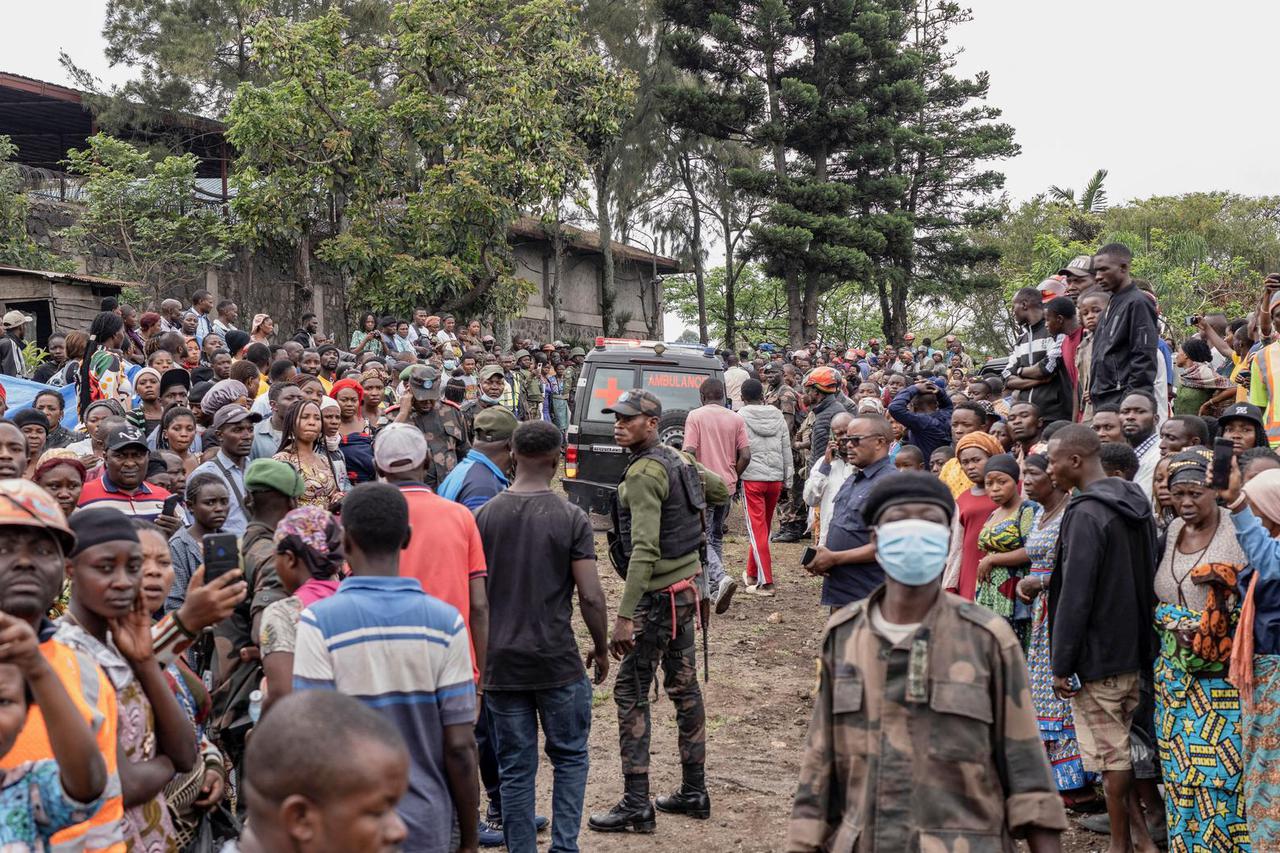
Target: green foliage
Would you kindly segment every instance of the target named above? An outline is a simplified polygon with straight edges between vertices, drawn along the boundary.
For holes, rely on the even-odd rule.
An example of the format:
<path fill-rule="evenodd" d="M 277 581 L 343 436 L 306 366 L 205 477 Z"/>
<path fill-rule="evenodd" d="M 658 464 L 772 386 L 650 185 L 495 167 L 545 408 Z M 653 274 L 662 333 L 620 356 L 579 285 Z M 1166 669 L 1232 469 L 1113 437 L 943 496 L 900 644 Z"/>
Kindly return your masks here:
<path fill-rule="evenodd" d="M 68 259 L 60 258 L 31 239 L 27 230 L 27 219 L 29 203 L 24 191 L 24 182 L 18 166 L 11 162 L 18 149 L 8 136 L 0 135 L 0 264 L 38 270 L 72 271 L 75 265 Z"/>
<path fill-rule="evenodd" d="M 174 288 L 202 276 L 205 268 L 227 260 L 228 230 L 218 210 L 195 204 L 192 199 L 197 161 L 194 155 L 168 156 L 157 163 L 129 143 L 101 134 L 89 138 L 86 149 L 68 152 L 68 171 L 87 177 L 84 208 L 76 222 L 62 233 L 71 248 L 85 254 L 104 253 L 117 259 L 119 276 L 143 284 L 157 303 Z"/>
<path fill-rule="evenodd" d="M 743 343 L 753 346 L 766 341 L 786 346 L 789 339 L 789 316 L 784 281 L 766 276 L 760 265 L 748 263 L 738 272 L 733 319 L 739 332 L 733 343 L 734 347 Z M 853 284 L 843 284 L 824 293 L 819 303 L 817 338 L 834 346 L 879 336 L 874 299 Z M 710 339 L 726 346 L 725 269 L 716 266 L 706 274 L 706 304 Z M 696 324 L 698 318 L 696 284 L 691 274 L 666 278 L 664 288 L 667 306 L 686 323 Z"/>
<path fill-rule="evenodd" d="M 875 295 L 883 330 L 892 339 L 904 333 L 912 298 L 992 285 L 974 270 L 994 258 L 991 247 L 973 242 L 974 228 L 990 222 L 998 212 L 990 197 L 1003 185 L 1003 174 L 983 165 L 1016 154 L 1012 128 L 996 122 L 1000 111 L 982 103 L 990 86 L 985 72 L 967 80 L 954 75 L 956 52 L 947 46 L 951 28 L 970 19 L 958 3 L 933 0 L 871 0 L 834 6 L 801 0 L 664 0 L 663 9 L 674 28 L 666 45 L 691 82 L 668 88 L 666 112 L 676 124 L 712 137 L 742 141 L 769 153 L 764 163 L 735 171 L 731 180 L 736 190 L 769 200 L 770 208 L 753 231 L 749 251 L 763 262 L 769 274 L 785 280 L 791 319 L 789 338 L 795 345 L 817 334 L 822 294 L 853 282 Z"/>
<path fill-rule="evenodd" d="M 584 141 L 614 135 L 629 102 L 630 83 L 583 48 L 572 9 L 564 0 L 533 0 L 513 4 L 495 0 L 408 0 L 393 7 L 387 37 L 375 45 L 349 39 L 349 20 L 336 10 L 306 23 L 269 18 L 252 29 L 255 57 L 271 81 L 262 85 L 242 84 L 231 104 L 227 134 L 239 151 L 234 204 L 246 237 L 315 240 L 317 255 L 355 278 L 347 298 L 357 305 L 402 314 L 421 304 L 465 314 L 513 312 L 524 304 L 525 285 L 515 278 L 506 228 L 523 210 L 538 210 L 570 189 L 583 174 Z"/>
<path fill-rule="evenodd" d="M 1263 276 L 1280 266 L 1280 197 L 1249 197 L 1219 192 L 1154 197 L 1090 213 L 1096 237 L 1087 241 L 1080 240 L 1080 206 L 1064 204 L 1053 191 L 1006 210 L 1001 221 L 976 237 L 993 243 L 1002 258 L 986 270 L 1001 282 L 994 296 L 975 301 L 973 307 L 955 306 L 962 316 L 961 327 L 974 347 L 995 354 L 1007 348 L 1014 331 L 1006 306 L 1017 288 L 1036 285 L 1078 255 L 1092 253 L 1102 244 L 1114 241 L 1127 243 L 1133 251 L 1132 275 L 1150 282 L 1158 298 L 1164 323 L 1176 338 L 1183 336 L 1187 317 L 1217 309 L 1239 318 L 1252 309 Z"/>
<path fill-rule="evenodd" d="M 264 72 L 253 51 L 252 29 L 255 22 L 268 17 L 282 17 L 297 21 L 310 20 L 336 8 L 353 22 L 352 35 L 365 41 L 374 38 L 386 29 L 390 5 L 383 0 L 121 0 L 107 0 L 102 34 L 106 57 L 111 66 L 131 68 L 135 75 L 123 84 L 104 89 L 92 74 L 76 65 L 73 58 L 64 53 L 60 60 L 78 87 L 89 93 L 88 101 L 100 128 L 119 131 L 126 127 L 173 127 L 173 113 L 184 113 L 223 117 L 239 83 L 264 80 Z"/>

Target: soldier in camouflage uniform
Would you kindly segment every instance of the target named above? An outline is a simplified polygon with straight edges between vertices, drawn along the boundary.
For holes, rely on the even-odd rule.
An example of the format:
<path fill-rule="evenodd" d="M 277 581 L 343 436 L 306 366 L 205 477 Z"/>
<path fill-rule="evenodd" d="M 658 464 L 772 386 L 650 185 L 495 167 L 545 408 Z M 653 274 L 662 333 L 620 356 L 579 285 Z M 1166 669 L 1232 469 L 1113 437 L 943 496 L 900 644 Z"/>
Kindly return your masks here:
<path fill-rule="evenodd" d="M 799 393 L 784 380 L 783 366 L 772 362 L 765 365 L 761 371 L 765 389 L 765 404 L 774 406 L 782 412 L 792 440 L 793 468 L 795 474 L 792 487 L 779 502 L 779 528 L 772 541 L 797 541 L 803 534 L 806 524 L 808 508 L 803 500 L 803 486 L 807 476 L 806 463 L 808 458 L 806 454 L 796 449 L 794 444 L 798 428 L 804 416 Z"/>
<path fill-rule="evenodd" d="M 582 366 L 585 360 L 585 351 L 579 347 L 574 347 L 569 352 L 569 357 L 564 372 L 564 387 L 568 395 L 571 417 L 575 407 L 577 381 L 582 375 Z"/>
<path fill-rule="evenodd" d="M 652 832 L 656 826 L 655 805 L 649 800 L 650 692 L 658 666 L 662 666 L 664 691 L 676 707 L 683 784 L 673 795 L 656 798 L 657 810 L 704 819 L 710 817 L 710 802 L 705 783 L 705 712 L 697 678 L 694 622 L 698 614 L 698 593 L 692 583 L 702 569 L 703 517 L 707 503 L 722 505 L 730 499 L 725 483 L 687 455 L 658 443 L 657 424 L 663 409 L 656 395 L 633 388 L 602 413 L 615 415 L 615 439 L 632 457 L 618 490 L 614 532 L 610 536 L 610 556 L 626 578 L 609 652 L 621 661 L 614 689 L 625 790 L 624 797 L 608 812 L 590 815 L 589 829 L 606 832 Z"/>
<path fill-rule="evenodd" d="M 867 853 L 1017 851 L 1016 837 L 1026 839 L 1033 853 L 1059 850 L 1059 833 L 1068 825 L 1040 738 L 1020 643 L 1004 619 L 985 608 L 941 591 L 939 579 L 946 557 L 954 505 L 949 489 L 929 474 L 904 473 L 890 476 L 873 488 L 861 510 L 876 534 L 877 558 L 886 572 L 886 585 L 834 614 L 827 626 L 818 663 L 817 693 L 786 843 L 788 853 L 831 851 Z"/>
<path fill-rule="evenodd" d="M 543 396 L 543 386 L 537 370 L 534 365 L 532 355 L 526 350 L 522 349 L 515 353 L 517 383 L 520 396 L 524 420 L 531 421 L 541 419 Z"/>
<path fill-rule="evenodd" d="M 488 408 L 502 405 L 503 394 L 507 389 L 503 368 L 496 364 L 490 364 L 481 369 L 478 376 L 477 397 L 463 403 L 460 408 L 466 426 L 468 441 L 474 440 L 474 423 L 476 415 Z"/>
<path fill-rule="evenodd" d="M 428 450 L 424 483 L 434 490 L 470 449 L 466 424 L 458 408 L 440 401 L 445 382 L 437 368 L 425 365 L 416 365 L 410 369 L 407 382 L 408 390 L 401 398 L 395 421 L 412 424 L 422 431 L 427 440 Z"/>

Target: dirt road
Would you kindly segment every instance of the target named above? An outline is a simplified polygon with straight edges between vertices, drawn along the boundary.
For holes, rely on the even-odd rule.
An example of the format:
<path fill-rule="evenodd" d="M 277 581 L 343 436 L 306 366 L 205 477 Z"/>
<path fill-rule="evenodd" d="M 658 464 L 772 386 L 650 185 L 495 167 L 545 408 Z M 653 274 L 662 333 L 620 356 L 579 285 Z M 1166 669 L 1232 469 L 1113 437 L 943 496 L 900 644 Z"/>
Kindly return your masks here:
<path fill-rule="evenodd" d="M 709 634 L 711 681 L 703 686 L 707 712 L 707 779 L 713 805 L 712 819 L 703 822 L 658 814 L 658 830 L 654 836 L 604 835 L 587 830 L 585 813 L 579 845 L 587 853 L 653 850 L 710 852 L 783 850 L 787 822 L 810 712 L 817 641 L 825 621 L 825 609 L 818 606 L 820 582 L 798 568 L 803 545 L 773 545 L 777 597 L 761 599 L 739 591 L 729 612 L 714 620 Z M 596 688 L 591 739 L 591 766 L 584 812 L 606 810 L 619 798 L 622 786 L 611 672 L 607 681 Z M 668 792 L 679 785 L 680 777 L 674 710 L 664 695 L 654 701 L 651 786 L 655 794 Z M 739 578 L 745 565 L 746 544 L 740 507 L 735 506 L 725 544 L 725 563 Z M 623 586 L 608 564 L 603 533 L 596 537 L 601 573 L 612 615 Z M 1064 849 L 1072 853 L 1105 849 L 1105 837 L 1074 830 L 1064 840 Z M 550 814 L 551 768 L 543 755 L 539 775 L 539 814 Z M 591 647 L 579 618 L 575 615 L 582 650 Z M 540 843 L 549 845 L 548 833 L 541 834 Z"/>

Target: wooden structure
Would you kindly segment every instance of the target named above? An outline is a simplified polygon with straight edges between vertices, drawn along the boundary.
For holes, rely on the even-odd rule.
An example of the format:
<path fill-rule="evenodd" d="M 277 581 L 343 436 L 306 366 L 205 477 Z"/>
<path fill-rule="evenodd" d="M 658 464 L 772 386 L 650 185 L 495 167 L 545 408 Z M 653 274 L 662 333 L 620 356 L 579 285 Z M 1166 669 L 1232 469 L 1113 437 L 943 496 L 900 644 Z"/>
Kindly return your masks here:
<path fill-rule="evenodd" d="M 87 330 L 100 309 L 103 297 L 118 297 L 125 287 L 137 287 L 135 283 L 74 273 L 33 270 L 0 266 L 0 313 L 18 309 L 35 318 L 35 330 L 28 329 L 28 340 L 32 334 L 40 346 L 44 346 L 53 331 Z"/>

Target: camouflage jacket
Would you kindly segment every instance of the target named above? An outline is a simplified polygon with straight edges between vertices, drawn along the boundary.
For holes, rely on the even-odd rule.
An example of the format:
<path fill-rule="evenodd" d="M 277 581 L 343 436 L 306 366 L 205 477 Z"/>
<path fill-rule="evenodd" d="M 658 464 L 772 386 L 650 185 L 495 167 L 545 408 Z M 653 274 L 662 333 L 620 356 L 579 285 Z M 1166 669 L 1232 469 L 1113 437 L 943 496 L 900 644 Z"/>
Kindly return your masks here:
<path fill-rule="evenodd" d="M 543 387 L 540 377 L 535 369 L 517 370 L 515 374 L 517 379 L 524 410 L 526 420 L 538 420 L 541 416 L 541 407 L 543 399 Z"/>
<path fill-rule="evenodd" d="M 798 393 L 784 382 L 773 388 L 765 388 L 764 404 L 778 408 L 783 414 L 793 435 L 800 422 L 799 413 L 801 408 Z"/>
<path fill-rule="evenodd" d="M 1066 818 L 1039 735 L 1024 659 L 1016 636 L 1000 615 L 944 592 L 914 634 L 893 646 L 871 628 L 867 608 L 884 597 L 884 587 L 834 614 L 826 627 L 818 667 L 817 693 L 786 843 L 788 853 L 827 851 L 834 853 L 900 853 L 904 851 L 1016 851 L 1016 841 L 1030 828 L 1065 830 Z"/>
<path fill-rule="evenodd" d="M 447 475 L 471 449 L 465 420 L 459 408 L 441 401 L 430 413 L 413 412 L 408 420 L 423 432 L 427 442 L 428 451 L 424 481 L 434 491 Z"/>

